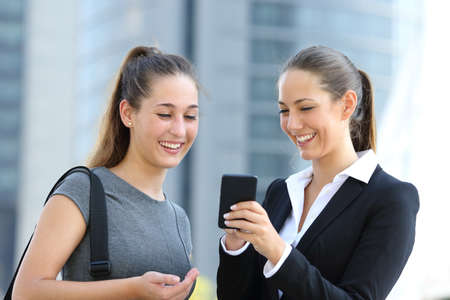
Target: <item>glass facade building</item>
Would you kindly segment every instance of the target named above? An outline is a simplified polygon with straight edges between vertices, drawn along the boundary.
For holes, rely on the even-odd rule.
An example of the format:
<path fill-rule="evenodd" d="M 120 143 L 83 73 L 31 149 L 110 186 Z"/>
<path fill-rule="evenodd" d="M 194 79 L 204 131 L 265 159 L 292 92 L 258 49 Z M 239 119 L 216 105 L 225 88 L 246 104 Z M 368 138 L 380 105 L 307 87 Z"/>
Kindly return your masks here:
<path fill-rule="evenodd" d="M 0 3 L 0 118 L 0 234 L 1 238 L 0 251 L 0 290 L 6 288 L 12 269 L 14 252 L 16 220 L 16 207 L 20 178 L 19 170 L 21 146 L 21 114 L 23 87 L 22 73 L 24 62 L 23 54 L 24 32 L 24 13 L 25 1 L 2 1 Z"/>

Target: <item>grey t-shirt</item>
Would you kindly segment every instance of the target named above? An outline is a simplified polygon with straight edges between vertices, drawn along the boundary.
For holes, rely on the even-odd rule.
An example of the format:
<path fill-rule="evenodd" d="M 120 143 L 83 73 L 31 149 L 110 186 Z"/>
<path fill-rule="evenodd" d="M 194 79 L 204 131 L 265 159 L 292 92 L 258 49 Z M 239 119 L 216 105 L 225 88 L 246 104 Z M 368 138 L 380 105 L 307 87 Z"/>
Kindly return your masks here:
<path fill-rule="evenodd" d="M 93 172 L 101 179 L 105 191 L 106 205 L 107 212 L 109 257 L 112 265 L 110 279 L 124 278 L 141 275 L 149 271 L 178 275 L 182 281 L 191 267 L 189 257 L 192 249 L 190 229 L 190 223 L 183 209 L 169 200 L 163 201 L 154 200 L 129 184 L 104 167 L 93 168 Z M 78 172 L 68 176 L 55 191 L 54 194 L 61 194 L 70 198 L 79 208 L 87 225 L 89 218 L 89 194 L 90 185 L 88 175 Z M 64 280 L 79 281 L 91 281 L 95 279 L 89 274 L 90 252 L 90 235 L 88 229 L 85 235 L 64 266 L 62 276 Z"/>

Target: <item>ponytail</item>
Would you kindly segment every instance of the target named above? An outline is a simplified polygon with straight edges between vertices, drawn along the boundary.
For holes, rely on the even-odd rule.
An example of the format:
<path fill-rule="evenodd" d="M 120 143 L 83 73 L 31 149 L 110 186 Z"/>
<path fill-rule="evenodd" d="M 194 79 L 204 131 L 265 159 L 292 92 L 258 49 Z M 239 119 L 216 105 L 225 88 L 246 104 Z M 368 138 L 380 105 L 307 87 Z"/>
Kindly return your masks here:
<path fill-rule="evenodd" d="M 130 133 L 129 128 L 124 125 L 121 119 L 119 107 L 121 101 L 125 98 L 134 109 L 139 110 L 143 99 L 150 97 L 151 93 L 152 84 L 158 77 L 181 74 L 189 76 L 198 86 L 192 66 L 187 60 L 180 56 L 168 54 L 164 54 L 155 47 L 147 47 L 139 46 L 130 50 L 122 64 L 115 81 L 114 89 L 110 98 L 107 109 L 103 117 L 98 139 L 92 155 L 88 159 L 87 164 L 90 168 L 101 166 L 109 168 L 116 166 L 125 156 L 128 150 L 130 139 Z"/>
<path fill-rule="evenodd" d="M 354 146 L 356 152 L 371 149 L 376 153 L 376 124 L 374 108 L 374 101 L 372 84 L 367 74 L 363 70 L 358 70 L 361 82 L 361 96 L 356 109 L 352 117 L 350 125 L 350 129 L 353 146 Z"/>
<path fill-rule="evenodd" d="M 115 81 L 114 89 L 109 102 L 105 113 L 102 118 L 99 136 L 92 155 L 88 160 L 87 166 L 91 168 L 100 166 L 104 166 L 108 168 L 115 166 L 123 159 L 127 151 L 129 143 L 129 129 L 124 126 L 121 120 L 119 106 L 121 100 L 122 88 L 122 75 L 120 71 Z"/>

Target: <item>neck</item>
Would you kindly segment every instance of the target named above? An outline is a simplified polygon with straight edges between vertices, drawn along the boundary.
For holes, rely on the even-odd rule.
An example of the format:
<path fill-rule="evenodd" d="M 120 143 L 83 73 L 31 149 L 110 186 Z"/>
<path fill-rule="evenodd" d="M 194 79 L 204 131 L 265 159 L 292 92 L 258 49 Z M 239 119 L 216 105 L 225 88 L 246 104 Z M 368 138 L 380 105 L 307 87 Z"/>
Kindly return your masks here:
<path fill-rule="evenodd" d="M 316 160 L 312 161 L 313 174 L 313 178 L 312 182 L 314 185 L 322 187 L 328 183 L 332 182 L 334 177 L 339 173 L 348 167 L 354 162 L 358 159 L 358 157 L 354 149 L 351 140 L 346 138 L 347 142 L 333 151 L 322 157 Z"/>
<path fill-rule="evenodd" d="M 135 156 L 134 157 L 128 152 L 122 161 L 117 165 L 111 168 L 109 170 L 133 186 L 153 199 L 160 201 L 164 201 L 165 200 L 162 187 L 164 182 L 167 171 L 165 168 L 159 168 L 152 166 L 147 162 L 140 160 Z"/>

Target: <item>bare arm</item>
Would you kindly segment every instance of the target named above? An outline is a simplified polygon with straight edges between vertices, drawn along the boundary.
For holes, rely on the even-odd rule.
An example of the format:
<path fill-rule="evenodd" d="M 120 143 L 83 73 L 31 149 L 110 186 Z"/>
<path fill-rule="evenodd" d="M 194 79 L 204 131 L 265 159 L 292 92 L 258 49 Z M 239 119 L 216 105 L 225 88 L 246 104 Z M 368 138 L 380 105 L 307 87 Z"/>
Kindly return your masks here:
<path fill-rule="evenodd" d="M 197 270 L 191 270 L 183 281 L 175 275 L 163 274 L 155 272 L 147 272 L 141 276 L 122 279 L 88 282 L 58 281 L 56 276 L 82 239 L 86 231 L 86 224 L 78 207 L 67 197 L 60 195 L 55 195 L 48 202 L 44 208 L 35 231 L 34 235 L 20 269 L 13 290 L 13 299 L 112 299 L 183 299 L 187 296 L 194 281 L 198 274 Z"/>

